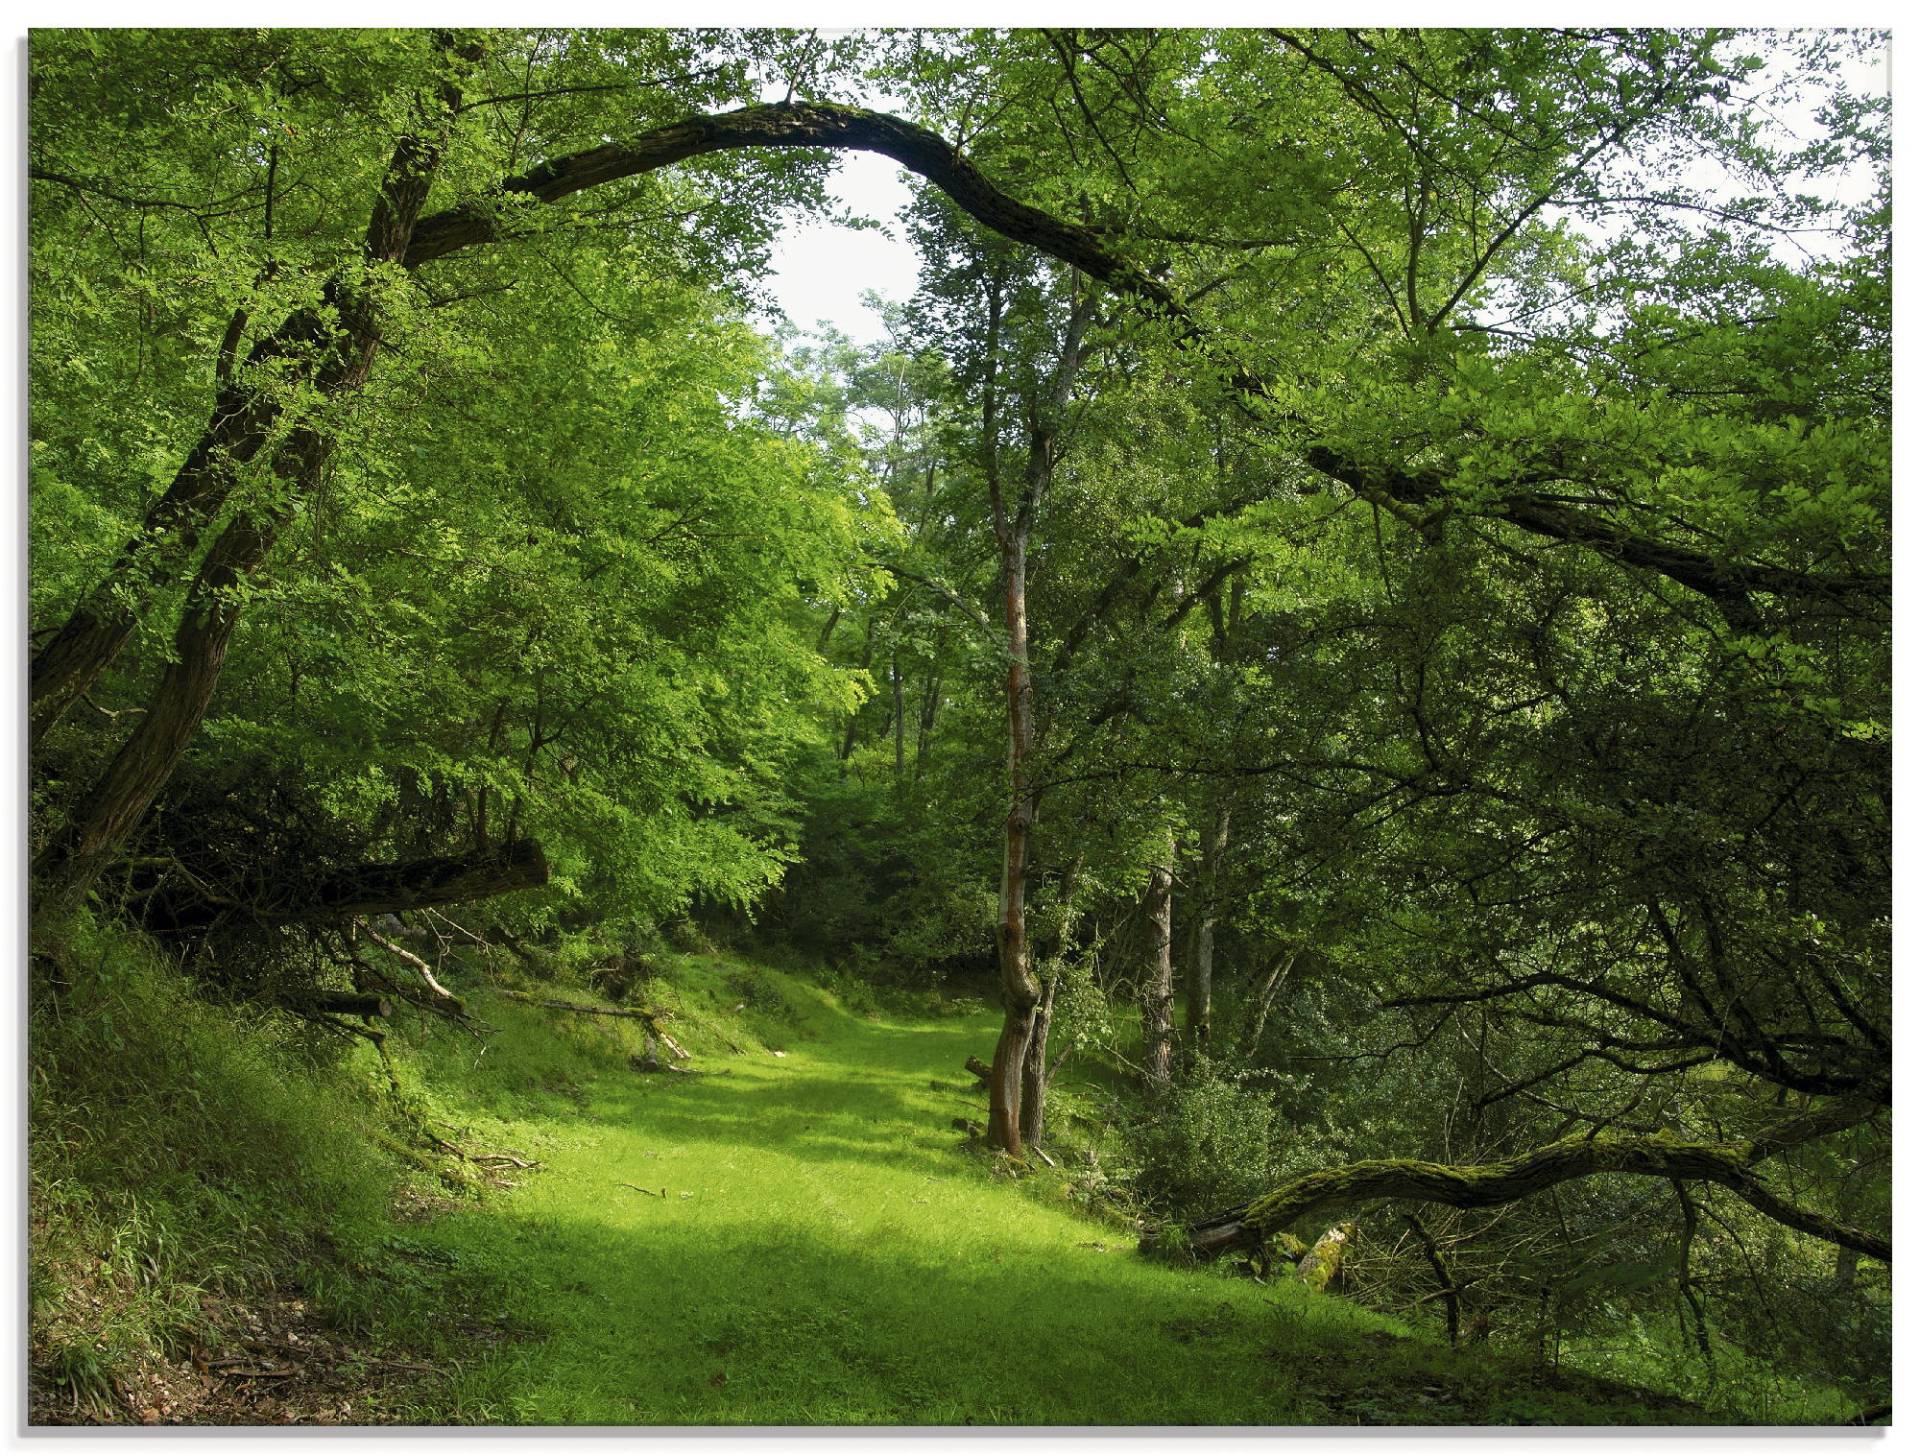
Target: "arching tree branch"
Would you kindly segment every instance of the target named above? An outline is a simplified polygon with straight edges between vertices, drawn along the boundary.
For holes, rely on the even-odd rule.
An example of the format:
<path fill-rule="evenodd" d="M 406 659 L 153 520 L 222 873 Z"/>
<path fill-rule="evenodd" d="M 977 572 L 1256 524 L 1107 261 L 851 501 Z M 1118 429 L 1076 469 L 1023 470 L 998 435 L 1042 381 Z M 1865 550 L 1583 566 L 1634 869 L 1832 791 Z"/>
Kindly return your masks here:
<path fill-rule="evenodd" d="M 1437 1203 L 1465 1209 L 1499 1206 L 1542 1192 L 1563 1182 L 1601 1174 L 1656 1176 L 1677 1182 L 1702 1181 L 1726 1187 L 1768 1217 L 1819 1239 L 1891 1262 L 1891 1240 L 1784 1201 L 1753 1172 L 1753 1165 L 1789 1147 L 1867 1120 L 1874 1108 L 1858 1102 L 1843 1102 L 1787 1122 L 1744 1142 L 1687 1142 L 1665 1136 L 1575 1135 L 1508 1159 L 1476 1165 L 1453 1165 L 1413 1160 L 1366 1160 L 1301 1176 L 1248 1203 L 1194 1225 L 1209 1230 L 1208 1250 L 1258 1246 L 1295 1222 L 1342 1203 L 1382 1198 Z"/>

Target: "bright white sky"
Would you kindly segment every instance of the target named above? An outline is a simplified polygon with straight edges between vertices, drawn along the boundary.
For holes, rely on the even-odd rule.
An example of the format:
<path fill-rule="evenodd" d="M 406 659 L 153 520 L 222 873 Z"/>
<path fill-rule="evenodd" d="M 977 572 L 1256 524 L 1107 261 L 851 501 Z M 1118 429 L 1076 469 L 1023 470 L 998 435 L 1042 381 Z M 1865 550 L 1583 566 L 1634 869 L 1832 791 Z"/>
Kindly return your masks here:
<path fill-rule="evenodd" d="M 819 223 L 786 226 L 772 248 L 770 290 L 791 321 L 802 330 L 813 330 L 824 320 L 860 344 L 875 342 L 885 334 L 875 313 L 862 305 L 861 296 L 870 289 L 897 301 L 905 301 L 917 287 L 918 260 L 896 216 L 912 196 L 904 173 L 894 161 L 869 153 L 846 153 L 830 185 L 843 209 L 886 223 L 889 235 Z"/>

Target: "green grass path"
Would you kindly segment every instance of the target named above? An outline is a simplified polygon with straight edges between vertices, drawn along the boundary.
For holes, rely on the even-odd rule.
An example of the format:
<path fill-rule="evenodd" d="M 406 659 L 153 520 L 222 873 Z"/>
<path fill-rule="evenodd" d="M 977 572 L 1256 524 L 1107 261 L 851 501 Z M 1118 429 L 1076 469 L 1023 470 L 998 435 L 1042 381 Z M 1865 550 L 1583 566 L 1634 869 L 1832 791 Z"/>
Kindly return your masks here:
<path fill-rule="evenodd" d="M 434 1416 L 504 1424 L 1178 1424 L 1581 1419 L 1597 1412 L 1544 1389 L 1512 1408 L 1510 1384 L 1491 1377 L 1478 1392 L 1462 1386 L 1464 1361 L 1340 1300 L 1152 1263 L 1133 1253 L 1131 1236 L 1075 1211 L 1051 1178 L 1020 1186 L 992 1177 L 949 1124 L 957 1113 L 983 1114 L 960 1063 L 991 1048 L 995 1016 L 918 1021 L 853 1017 L 821 998 L 780 1058 L 758 1044 L 697 1054 L 703 1076 L 636 1075 L 611 1054 L 569 1094 L 536 1094 L 488 1130 L 546 1163 L 517 1189 L 419 1228 L 417 1249 L 504 1276 L 522 1336 L 475 1349 L 435 1398 Z"/>

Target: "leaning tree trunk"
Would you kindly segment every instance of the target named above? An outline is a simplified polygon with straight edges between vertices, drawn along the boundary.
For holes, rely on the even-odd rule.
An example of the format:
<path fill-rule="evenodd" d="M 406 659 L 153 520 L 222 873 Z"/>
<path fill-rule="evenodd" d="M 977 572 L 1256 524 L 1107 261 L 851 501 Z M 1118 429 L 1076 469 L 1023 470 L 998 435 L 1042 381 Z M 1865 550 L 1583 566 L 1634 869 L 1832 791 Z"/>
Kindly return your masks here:
<path fill-rule="evenodd" d="M 1174 1046 L 1174 987 L 1172 945 L 1172 891 L 1174 842 L 1171 830 L 1167 832 L 1159 860 L 1151 870 L 1144 898 L 1147 952 L 1143 1005 L 1144 1062 L 1148 1090 L 1158 1095 L 1171 1086 Z"/>
<path fill-rule="evenodd" d="M 231 522 L 216 541 L 190 589 L 174 639 L 174 659 L 167 665 L 140 720 L 101 776 L 74 808 L 66 825 L 36 859 L 32 869 L 41 886 L 33 911 L 36 939 L 40 925 L 55 922 L 79 902 L 165 784 L 203 718 L 215 689 L 240 608 L 233 589 L 260 562 L 277 536 L 283 516 L 277 514 L 261 521 L 242 514 Z"/>
<path fill-rule="evenodd" d="M 1467 1209 L 1504 1205 L 1541 1192 L 1566 1181 L 1607 1174 L 1655 1176 L 1674 1182 L 1703 1181 L 1723 1186 L 1770 1219 L 1827 1242 L 1891 1263 L 1891 1239 L 1783 1200 L 1752 1168 L 1792 1147 L 1862 1124 L 1879 1109 L 1869 1102 L 1836 1101 L 1740 1142 L 1685 1142 L 1665 1135 L 1629 1136 L 1606 1132 L 1573 1135 L 1501 1161 L 1472 1165 L 1386 1160 L 1363 1161 L 1300 1176 L 1249 1202 L 1195 1225 L 1209 1231 L 1208 1251 L 1216 1255 L 1233 1247 L 1255 1248 L 1293 1222 L 1335 1204 L 1385 1199 L 1436 1203 Z"/>
<path fill-rule="evenodd" d="M 370 297 L 336 276 L 323 288 L 321 308 L 300 308 L 252 348 L 237 378 L 231 362 L 247 317 L 236 313 L 216 368 L 219 389 L 209 419 L 166 491 L 154 502 L 105 575 L 78 603 L 50 641 L 33 657 L 29 671 L 29 742 L 30 750 L 116 659 L 136 631 L 140 612 L 190 557 L 203 529 L 221 512 L 241 474 L 286 422 L 286 399 L 306 383 L 321 400 L 357 390 L 366 379 L 379 336 Z M 368 264 L 406 265 L 415 227 L 451 132 L 461 97 L 451 83 L 423 106 L 422 129 L 396 143 L 367 232 L 361 258 Z M 478 60 L 478 47 L 441 41 L 463 61 Z M 269 390 L 256 381 L 269 373 L 276 379 Z M 280 464 L 275 468 L 284 478 L 297 473 Z"/>
<path fill-rule="evenodd" d="M 1229 837 L 1230 809 L 1224 801 L 1216 808 L 1213 832 L 1205 842 L 1199 876 L 1195 923 L 1187 981 L 1187 1029 L 1190 1043 L 1195 1054 L 1207 1050 L 1210 1041 L 1215 930 L 1218 917 L 1218 884 Z"/>
<path fill-rule="evenodd" d="M 539 842 L 524 839 L 462 853 L 391 862 L 361 863 L 289 881 L 284 878 L 258 880 L 235 888 L 231 897 L 217 897 L 197 883 L 179 884 L 166 880 L 164 867 L 160 885 L 145 897 L 141 913 L 150 931 L 175 934 L 201 932 L 229 914 L 262 924 L 345 923 L 361 917 L 472 903 L 549 882 L 549 868 Z"/>
<path fill-rule="evenodd" d="M 289 497 L 257 515 L 243 512 L 232 519 L 212 546 L 190 586 L 174 640 L 174 652 L 138 725 L 33 867 L 42 888 L 33 910 L 34 933 L 79 902 L 169 778 L 208 708 L 241 607 L 236 589 L 269 553 L 298 498 L 316 485 L 332 453 L 333 437 L 328 431 L 303 427 L 295 431 L 274 461 L 275 473 L 289 481 Z M 397 144 L 370 221 L 363 252 L 366 262 L 395 264 L 403 260 L 452 129 L 459 94 L 444 87 L 430 128 Z M 365 383 L 380 345 L 380 319 L 376 301 L 365 289 L 332 289 L 340 319 L 317 379 L 324 394 L 351 392 Z M 59 677 L 43 681 L 48 723 L 98 675 L 131 631 L 94 622 L 69 645 Z"/>

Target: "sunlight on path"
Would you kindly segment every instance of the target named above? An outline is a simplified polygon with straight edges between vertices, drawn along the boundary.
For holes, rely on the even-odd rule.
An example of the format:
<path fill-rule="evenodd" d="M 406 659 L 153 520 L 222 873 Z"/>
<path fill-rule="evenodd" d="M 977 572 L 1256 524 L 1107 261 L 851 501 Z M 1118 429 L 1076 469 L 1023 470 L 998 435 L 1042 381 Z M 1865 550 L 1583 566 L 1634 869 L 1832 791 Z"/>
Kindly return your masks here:
<path fill-rule="evenodd" d="M 984 1016 L 905 1026 L 836 1016 L 819 1039 L 797 1043 L 783 1059 L 755 1050 L 697 1077 L 609 1077 L 587 1088 L 586 1104 L 523 1125 L 549 1168 L 497 1203 L 435 1223 L 432 1237 L 459 1255 L 510 1267 L 533 1336 L 514 1341 L 460 1378 L 463 1417 L 517 1423 L 1290 1421 L 1297 1416 L 1289 1374 L 1264 1335 L 1279 1324 L 1269 1290 L 1211 1275 L 1173 1272 L 1135 1257 L 1129 1235 L 993 1178 L 949 1124 L 956 1114 L 981 1114 L 960 1063 L 991 1044 L 996 1021 Z M 1355 1311 L 1331 1305 L 1313 1321 L 1378 1327 Z"/>

